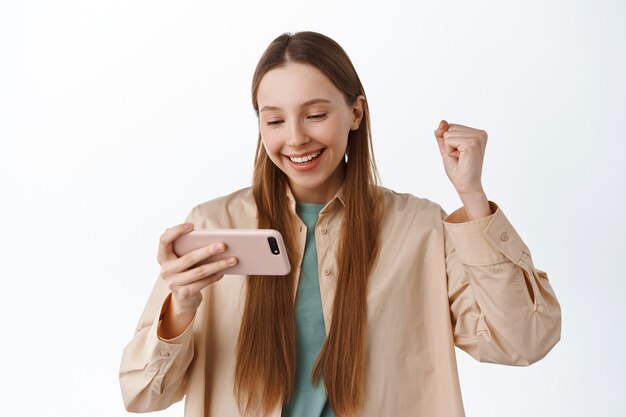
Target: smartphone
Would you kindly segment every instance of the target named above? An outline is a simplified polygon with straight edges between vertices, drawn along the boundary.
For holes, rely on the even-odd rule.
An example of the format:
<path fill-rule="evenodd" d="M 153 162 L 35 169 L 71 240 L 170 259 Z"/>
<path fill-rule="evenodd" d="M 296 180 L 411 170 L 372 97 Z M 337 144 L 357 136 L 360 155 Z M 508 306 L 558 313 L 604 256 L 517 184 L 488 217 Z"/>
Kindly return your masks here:
<path fill-rule="evenodd" d="M 221 242 L 226 244 L 226 250 L 221 253 L 204 259 L 193 266 L 194 267 L 232 256 L 237 257 L 239 263 L 223 271 L 224 274 L 253 275 L 285 275 L 289 273 L 291 268 L 282 237 L 278 230 L 268 229 L 195 229 L 190 232 L 179 237 L 173 243 L 173 252 L 180 257 L 196 249 L 215 243 Z"/>

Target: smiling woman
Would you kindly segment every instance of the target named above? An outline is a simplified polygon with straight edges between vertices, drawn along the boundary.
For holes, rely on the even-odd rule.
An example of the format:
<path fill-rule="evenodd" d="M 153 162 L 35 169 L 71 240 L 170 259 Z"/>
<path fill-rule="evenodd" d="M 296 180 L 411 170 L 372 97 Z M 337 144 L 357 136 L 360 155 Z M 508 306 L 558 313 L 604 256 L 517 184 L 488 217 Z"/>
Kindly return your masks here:
<path fill-rule="evenodd" d="M 295 62 L 288 62 L 283 66 L 269 71 L 263 78 L 258 87 L 257 96 L 258 106 L 261 107 L 259 123 L 260 134 L 267 153 L 272 162 L 289 177 L 291 189 L 297 201 L 305 203 L 324 203 L 330 200 L 343 181 L 345 168 L 343 161 L 346 153 L 349 132 L 357 129 L 363 117 L 365 98 L 361 95 L 352 103 L 348 103 L 343 93 L 316 67 Z"/>
<path fill-rule="evenodd" d="M 481 173 L 487 139 L 485 131 L 441 120 L 434 132 L 445 171 L 464 205 L 450 214 L 430 200 L 379 187 L 373 155 L 366 93 L 347 54 L 334 40 L 316 32 L 282 34 L 271 43 L 259 61 L 252 80 L 252 103 L 258 118 L 259 135 L 252 186 L 193 207 L 185 223 L 168 229 L 161 237 L 158 258 L 162 269 L 132 338 L 124 350 L 120 370 L 120 381 L 127 410 L 141 412 L 162 409 L 186 396 L 185 416 L 425 416 L 460 417 L 464 415 L 455 357 L 455 345 L 479 361 L 513 365 L 528 365 L 542 359 L 560 339 L 561 310 L 546 273 L 534 267 L 530 251 L 496 202 L 488 200 L 482 186 Z M 173 240 L 195 228 L 273 228 L 283 235 L 292 270 L 286 277 L 223 275 L 222 271 L 230 266 L 224 260 L 191 269 L 198 261 L 224 250 L 224 246 L 202 248 L 178 259 L 170 250 Z"/>

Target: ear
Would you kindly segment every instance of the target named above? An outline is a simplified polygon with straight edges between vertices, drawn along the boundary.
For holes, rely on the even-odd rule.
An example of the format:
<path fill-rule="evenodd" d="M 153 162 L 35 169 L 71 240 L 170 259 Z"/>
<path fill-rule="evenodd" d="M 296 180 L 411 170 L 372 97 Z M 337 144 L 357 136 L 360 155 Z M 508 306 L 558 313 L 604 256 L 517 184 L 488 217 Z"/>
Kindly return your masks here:
<path fill-rule="evenodd" d="M 359 127 L 364 115 L 365 103 L 366 103 L 364 95 L 359 95 L 352 106 L 352 121 L 351 125 L 350 130 L 357 130 Z"/>

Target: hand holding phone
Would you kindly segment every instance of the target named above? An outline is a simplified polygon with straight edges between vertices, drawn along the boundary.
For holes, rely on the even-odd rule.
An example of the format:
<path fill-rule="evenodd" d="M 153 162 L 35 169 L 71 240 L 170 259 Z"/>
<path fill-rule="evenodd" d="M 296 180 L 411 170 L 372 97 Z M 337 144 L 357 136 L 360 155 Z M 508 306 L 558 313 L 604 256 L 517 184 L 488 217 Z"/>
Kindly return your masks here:
<path fill-rule="evenodd" d="M 277 231 L 272 229 L 198 229 L 180 236 L 173 243 L 173 252 L 178 256 L 184 256 L 194 250 L 219 243 L 226 243 L 226 250 L 202 260 L 197 265 L 201 265 L 235 256 L 238 260 L 237 265 L 231 266 L 222 272 L 227 274 L 284 276 L 290 272 L 290 264 L 286 252 L 281 234 Z"/>
<path fill-rule="evenodd" d="M 161 266 L 161 276 L 165 281 L 172 294 L 167 311 L 170 317 L 186 318 L 177 322 L 182 325 L 185 321 L 190 322 L 202 300 L 201 290 L 207 286 L 217 281 L 223 277 L 223 271 L 237 263 L 237 259 L 231 256 L 195 267 L 193 266 L 207 258 L 225 252 L 227 247 L 221 242 L 215 242 L 208 246 L 203 246 L 191 251 L 180 257 L 173 252 L 173 241 L 191 232 L 193 228 L 192 223 L 178 225 L 168 229 L 161 235 L 158 250 L 157 260 Z"/>

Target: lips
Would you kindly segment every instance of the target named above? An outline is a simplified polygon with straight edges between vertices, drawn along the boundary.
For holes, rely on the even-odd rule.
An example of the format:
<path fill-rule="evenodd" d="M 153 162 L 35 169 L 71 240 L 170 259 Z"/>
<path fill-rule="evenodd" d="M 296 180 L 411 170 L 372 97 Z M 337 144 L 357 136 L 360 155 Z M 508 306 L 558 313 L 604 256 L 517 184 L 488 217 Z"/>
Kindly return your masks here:
<path fill-rule="evenodd" d="M 301 164 L 306 163 L 318 157 L 321 153 L 321 151 L 319 151 L 300 157 L 289 157 L 292 162 Z"/>
<path fill-rule="evenodd" d="M 302 172 L 312 170 L 318 165 L 321 158 L 324 154 L 325 148 L 320 150 L 303 154 L 297 157 L 291 156 L 285 156 L 286 159 L 291 167 L 296 170 Z M 304 161 L 302 162 L 295 162 L 297 161 Z"/>
<path fill-rule="evenodd" d="M 324 149 L 320 149 L 320 150 L 310 152 L 302 154 L 295 156 L 287 156 L 287 157 L 291 162 L 296 164 L 305 165 L 310 162 L 314 160 L 320 156 L 323 153 Z"/>

